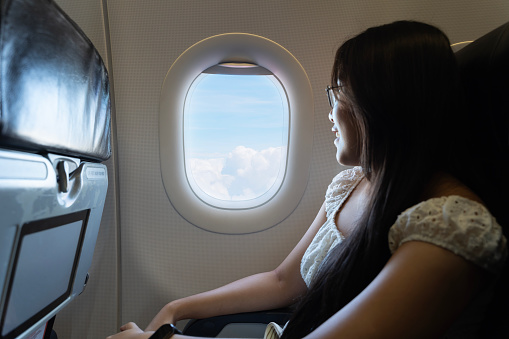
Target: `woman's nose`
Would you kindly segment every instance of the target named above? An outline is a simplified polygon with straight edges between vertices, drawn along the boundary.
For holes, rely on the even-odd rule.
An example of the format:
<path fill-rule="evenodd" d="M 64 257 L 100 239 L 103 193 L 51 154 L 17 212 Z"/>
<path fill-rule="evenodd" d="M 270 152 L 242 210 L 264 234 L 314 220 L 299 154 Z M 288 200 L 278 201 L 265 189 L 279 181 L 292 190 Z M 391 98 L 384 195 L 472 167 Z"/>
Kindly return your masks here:
<path fill-rule="evenodd" d="M 331 110 L 328 115 L 329 120 L 333 123 L 334 123 L 333 117 L 332 114 L 332 110 Z"/>

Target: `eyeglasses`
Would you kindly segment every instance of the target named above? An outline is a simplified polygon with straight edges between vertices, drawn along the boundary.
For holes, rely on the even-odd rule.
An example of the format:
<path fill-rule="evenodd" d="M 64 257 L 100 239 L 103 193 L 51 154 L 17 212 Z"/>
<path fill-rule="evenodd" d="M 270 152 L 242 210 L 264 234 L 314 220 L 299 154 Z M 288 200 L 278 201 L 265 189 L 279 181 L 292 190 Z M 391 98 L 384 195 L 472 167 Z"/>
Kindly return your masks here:
<path fill-rule="evenodd" d="M 336 95 L 334 94 L 334 90 L 337 90 L 339 94 L 341 88 L 344 86 L 327 86 L 326 89 L 326 91 L 330 107 L 332 108 L 336 105 L 337 101 Z"/>

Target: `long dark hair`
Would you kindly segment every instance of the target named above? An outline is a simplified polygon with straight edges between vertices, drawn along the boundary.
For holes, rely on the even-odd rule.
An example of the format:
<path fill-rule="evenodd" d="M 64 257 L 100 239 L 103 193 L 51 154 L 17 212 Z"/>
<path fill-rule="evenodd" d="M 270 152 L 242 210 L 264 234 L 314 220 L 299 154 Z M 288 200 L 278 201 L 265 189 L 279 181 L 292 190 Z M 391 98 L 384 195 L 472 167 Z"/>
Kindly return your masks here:
<path fill-rule="evenodd" d="M 388 232 L 400 213 L 409 207 L 419 202 L 426 184 L 437 171 L 451 171 L 450 160 L 453 153 L 447 147 L 459 139 L 453 132 L 458 118 L 460 97 L 458 72 L 455 58 L 448 39 L 443 32 L 433 26 L 416 22 L 402 21 L 372 28 L 345 42 L 337 51 L 332 74 L 332 84 L 342 83 L 343 90 L 353 107 L 351 111 L 363 138 L 361 148 L 361 165 L 372 188 L 372 194 L 364 213 L 351 235 L 329 253 L 306 294 L 299 303 L 282 338 L 301 338 L 312 331 L 357 296 L 378 274 L 389 259 Z"/>

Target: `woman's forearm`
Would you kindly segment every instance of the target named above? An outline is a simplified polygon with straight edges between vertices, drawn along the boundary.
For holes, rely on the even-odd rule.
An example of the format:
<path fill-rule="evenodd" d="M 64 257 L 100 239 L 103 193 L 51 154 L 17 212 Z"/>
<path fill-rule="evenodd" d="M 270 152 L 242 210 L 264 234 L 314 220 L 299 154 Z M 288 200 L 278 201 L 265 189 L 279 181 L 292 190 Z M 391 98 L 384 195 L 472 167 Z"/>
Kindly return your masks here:
<path fill-rule="evenodd" d="M 173 323 L 183 319 L 197 318 L 197 319 L 220 315 L 254 311 L 284 307 L 292 304 L 294 299 L 302 292 L 301 286 L 296 287 L 286 281 L 289 279 L 282 279 L 275 270 L 250 276 L 210 291 L 177 300 L 165 305 L 148 326 L 146 330 L 154 330 L 163 324 L 169 322 Z"/>
<path fill-rule="evenodd" d="M 315 219 L 309 229 L 296 246 L 280 265 L 273 271 L 252 275 L 216 289 L 174 301 L 164 306 L 148 326 L 146 330 L 155 330 L 165 323 L 174 323 L 179 320 L 192 318 L 199 319 L 220 315 L 263 310 L 285 307 L 294 303 L 296 299 L 306 291 L 307 287 L 301 275 L 300 268 L 302 258 L 310 243 L 326 220 L 325 203 L 323 203 Z"/>

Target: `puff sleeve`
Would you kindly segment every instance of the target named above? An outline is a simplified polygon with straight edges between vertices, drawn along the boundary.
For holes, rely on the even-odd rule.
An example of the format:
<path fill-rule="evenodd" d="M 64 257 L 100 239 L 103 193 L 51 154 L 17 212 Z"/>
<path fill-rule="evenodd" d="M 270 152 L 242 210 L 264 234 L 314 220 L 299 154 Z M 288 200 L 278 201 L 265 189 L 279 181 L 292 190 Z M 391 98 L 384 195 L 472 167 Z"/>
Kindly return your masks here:
<path fill-rule="evenodd" d="M 442 247 L 491 272 L 498 273 L 502 267 L 507 255 L 506 240 L 502 233 L 502 228 L 486 208 L 481 204 L 459 196 L 450 196 L 446 197 L 434 198 L 420 203 L 406 210 L 398 217 L 396 222 L 389 231 L 389 246 L 391 253 L 395 252 L 399 246 L 408 241 L 424 241 Z"/>

